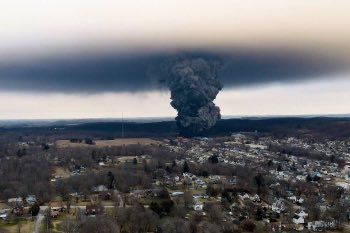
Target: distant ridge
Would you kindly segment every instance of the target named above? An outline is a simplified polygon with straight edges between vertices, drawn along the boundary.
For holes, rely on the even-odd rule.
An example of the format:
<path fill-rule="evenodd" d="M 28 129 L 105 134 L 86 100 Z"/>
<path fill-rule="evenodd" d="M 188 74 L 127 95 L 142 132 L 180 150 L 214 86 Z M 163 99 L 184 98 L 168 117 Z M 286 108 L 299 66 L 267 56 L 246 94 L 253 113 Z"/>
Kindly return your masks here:
<path fill-rule="evenodd" d="M 326 117 L 268 117 L 256 117 L 229 119 L 221 119 L 213 128 L 199 136 L 227 136 L 237 132 L 252 132 L 267 133 L 278 136 L 297 136 L 313 138 L 346 139 L 350 139 L 350 118 L 338 116 Z M 102 119 L 98 121 L 80 120 L 68 121 L 70 120 L 47 122 L 37 122 L 31 125 L 27 123 L 23 124 L 15 124 L 11 126 L 2 127 L 1 131 L 14 131 L 30 133 L 41 132 L 45 131 L 49 134 L 56 135 L 79 135 L 86 136 L 91 135 L 101 137 L 121 137 L 122 122 L 118 120 L 110 120 L 106 121 Z M 124 122 L 124 133 L 125 137 L 174 137 L 178 135 L 177 127 L 175 121 L 166 119 L 163 121 L 141 121 L 137 122 L 127 121 Z"/>
<path fill-rule="evenodd" d="M 15 127 L 38 127 L 61 126 L 68 126 L 84 124 L 89 123 L 103 123 L 112 122 L 110 123 L 118 122 L 122 122 L 122 118 L 87 118 L 85 119 L 12 119 L 0 120 L 0 127 L 10 128 Z M 350 114 L 316 114 L 314 115 L 259 115 L 255 116 L 239 115 L 226 115 L 222 116 L 222 120 L 241 119 L 261 120 L 266 119 L 273 119 L 280 118 L 278 119 L 289 118 L 326 118 L 350 118 Z M 174 117 L 137 117 L 133 118 L 124 118 L 124 122 L 143 123 L 149 123 L 169 121 L 174 121 Z"/>

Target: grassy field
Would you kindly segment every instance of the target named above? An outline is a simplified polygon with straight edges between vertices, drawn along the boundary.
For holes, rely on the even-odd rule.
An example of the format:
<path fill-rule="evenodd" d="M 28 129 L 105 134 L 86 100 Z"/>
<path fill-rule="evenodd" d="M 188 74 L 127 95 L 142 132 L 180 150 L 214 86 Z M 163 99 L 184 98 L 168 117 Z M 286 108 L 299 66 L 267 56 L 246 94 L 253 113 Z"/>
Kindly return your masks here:
<path fill-rule="evenodd" d="M 159 141 L 154 140 L 150 138 L 121 138 L 123 139 L 105 140 L 96 140 L 94 141 L 95 145 L 89 145 L 83 142 L 79 143 L 73 143 L 69 141 L 71 140 L 60 140 L 56 141 L 56 146 L 60 148 L 75 147 L 106 147 L 117 146 L 128 145 L 139 144 L 144 145 L 157 144 L 161 144 L 161 142 Z"/>
<path fill-rule="evenodd" d="M 3 221 L 0 221 L 0 231 L 3 230 L 6 232 L 11 233 L 17 233 L 20 228 L 20 230 L 21 233 L 32 233 L 34 229 L 35 221 L 27 220 L 22 220 L 18 222 L 20 223 L 7 223 Z"/>

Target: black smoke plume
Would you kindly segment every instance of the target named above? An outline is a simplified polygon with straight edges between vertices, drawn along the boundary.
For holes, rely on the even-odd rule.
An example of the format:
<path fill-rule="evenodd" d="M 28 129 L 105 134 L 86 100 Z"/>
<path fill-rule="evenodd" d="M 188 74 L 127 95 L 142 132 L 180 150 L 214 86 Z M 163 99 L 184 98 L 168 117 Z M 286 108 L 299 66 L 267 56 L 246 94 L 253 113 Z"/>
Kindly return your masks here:
<path fill-rule="evenodd" d="M 171 93 L 171 104 L 178 112 L 176 119 L 178 128 L 181 135 L 190 137 L 203 135 L 207 130 L 214 126 L 221 117 L 219 108 L 213 102 L 219 92 L 222 88 L 222 85 L 218 78 L 218 70 L 220 69 L 222 62 L 217 59 L 213 59 L 197 57 L 184 57 L 173 59 L 163 64 L 162 69 L 164 75 L 161 80 L 163 82 L 167 85 Z"/>

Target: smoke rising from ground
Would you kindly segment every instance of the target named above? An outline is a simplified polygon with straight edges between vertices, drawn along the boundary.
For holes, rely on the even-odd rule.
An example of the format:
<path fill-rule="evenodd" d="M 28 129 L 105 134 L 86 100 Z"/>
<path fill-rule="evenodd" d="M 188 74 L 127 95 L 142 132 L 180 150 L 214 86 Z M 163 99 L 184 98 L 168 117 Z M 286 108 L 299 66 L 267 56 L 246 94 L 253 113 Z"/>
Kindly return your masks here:
<path fill-rule="evenodd" d="M 222 88 L 222 85 L 218 78 L 218 71 L 221 66 L 221 62 L 217 60 L 191 57 L 180 57 L 167 62 L 162 66 L 162 72 L 164 76 L 161 81 L 167 85 L 171 93 L 171 106 L 177 110 L 178 112 L 176 119 L 180 134 L 184 136 L 197 136 L 202 134 L 207 130 L 214 126 L 221 116 L 219 107 L 215 106 L 213 102 L 219 92 Z"/>

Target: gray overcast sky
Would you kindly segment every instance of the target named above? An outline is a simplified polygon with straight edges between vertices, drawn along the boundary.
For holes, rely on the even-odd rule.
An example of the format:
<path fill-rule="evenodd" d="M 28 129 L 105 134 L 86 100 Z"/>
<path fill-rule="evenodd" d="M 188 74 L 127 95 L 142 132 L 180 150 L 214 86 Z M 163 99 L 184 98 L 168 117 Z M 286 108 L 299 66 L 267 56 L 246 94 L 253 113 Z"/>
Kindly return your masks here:
<path fill-rule="evenodd" d="M 348 11 L 350 4 L 349 0 L 338 0 L 336 4 L 330 0 L 295 1 L 291 0 L 223 0 L 219 1 L 205 0 L 137 0 L 124 1 L 106 0 L 97 1 L 83 0 L 5 0 L 0 2 L 0 95 L 4 101 L 0 101 L 0 119 L 19 118 L 63 118 L 120 117 L 122 112 L 128 117 L 175 116 L 176 112 L 169 106 L 169 94 L 149 73 L 150 68 L 166 57 L 185 52 L 224 57 L 225 65 L 219 76 L 225 87 L 214 102 L 221 108 L 223 115 L 270 115 L 327 114 L 350 113 L 349 99 L 350 79 L 349 65 L 350 61 L 350 15 Z"/>

